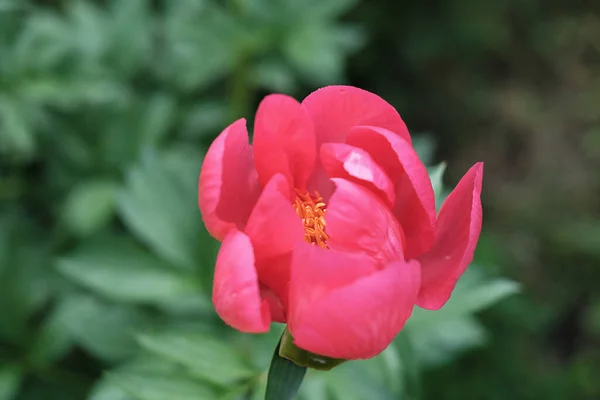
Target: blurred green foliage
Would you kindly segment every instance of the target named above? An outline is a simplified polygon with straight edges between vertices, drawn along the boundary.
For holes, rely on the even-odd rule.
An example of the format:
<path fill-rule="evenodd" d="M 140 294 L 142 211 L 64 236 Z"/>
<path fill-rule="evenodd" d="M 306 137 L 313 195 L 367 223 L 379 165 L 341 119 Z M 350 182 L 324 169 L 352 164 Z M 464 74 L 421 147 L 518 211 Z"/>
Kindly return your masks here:
<path fill-rule="evenodd" d="M 492 2 L 465 0 L 425 2 L 386 2 L 387 8 L 361 3 L 351 14 L 368 25 L 371 45 L 350 61 L 350 77 L 389 99 L 399 108 L 411 129 L 431 131 L 438 146 L 434 159 L 447 161 L 452 182 L 476 160 L 485 160 L 484 197 L 484 230 L 475 259 L 480 265 L 518 280 L 525 288 L 523 295 L 511 298 L 483 315 L 490 332 L 490 346 L 474 351 L 451 366 L 434 370 L 425 375 L 437 384 L 425 386 L 427 398 L 496 399 L 600 399 L 600 331 L 597 324 L 600 297 L 600 117 L 600 3 L 580 1 L 507 0 Z"/>
<path fill-rule="evenodd" d="M 437 1 L 430 5 L 389 0 L 376 3 L 351 0 L 214 0 L 0 1 L 0 378 L 0 400 L 82 400 L 261 399 L 264 394 L 266 370 L 282 327 L 277 325 L 266 335 L 242 335 L 223 325 L 210 304 L 212 272 L 218 245 L 204 230 L 196 204 L 197 177 L 205 150 L 224 126 L 242 116 L 250 119 L 261 96 L 274 90 L 300 97 L 324 84 L 349 83 L 377 92 L 396 105 L 413 131 L 435 133 L 415 136 L 415 145 L 428 166 L 439 201 L 443 199 L 445 159 L 452 184 L 476 160 L 486 161 L 485 194 L 486 218 L 475 265 L 471 266 L 447 306 L 437 313 L 417 310 L 395 342 L 378 358 L 345 364 L 327 373 L 309 373 L 299 393 L 302 399 L 590 399 L 598 397 L 600 302 L 598 293 L 600 249 L 598 90 L 600 86 L 598 11 L 577 3 L 508 0 L 485 4 L 471 0 Z M 520 288 L 501 274 L 525 284 L 526 291 L 480 313 Z"/>

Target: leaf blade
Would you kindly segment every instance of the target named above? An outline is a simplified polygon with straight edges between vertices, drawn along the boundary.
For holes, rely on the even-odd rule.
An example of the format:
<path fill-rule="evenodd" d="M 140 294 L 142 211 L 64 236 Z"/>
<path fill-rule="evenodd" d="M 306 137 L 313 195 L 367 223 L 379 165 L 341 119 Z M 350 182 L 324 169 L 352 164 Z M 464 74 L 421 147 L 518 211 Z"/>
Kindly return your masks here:
<path fill-rule="evenodd" d="M 184 366 L 192 376 L 193 375 L 219 385 L 227 386 L 251 376 L 254 372 L 243 363 L 238 353 L 229 346 L 209 336 L 202 334 L 164 333 L 163 334 L 143 335 L 138 336 L 137 341 L 141 347 L 155 355 Z"/>

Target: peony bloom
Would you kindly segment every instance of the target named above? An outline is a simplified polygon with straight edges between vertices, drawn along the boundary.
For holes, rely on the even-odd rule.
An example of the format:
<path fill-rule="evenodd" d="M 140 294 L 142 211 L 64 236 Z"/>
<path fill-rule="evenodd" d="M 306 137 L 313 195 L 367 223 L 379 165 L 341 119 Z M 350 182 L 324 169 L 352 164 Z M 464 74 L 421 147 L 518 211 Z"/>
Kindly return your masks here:
<path fill-rule="evenodd" d="M 205 158 L 199 180 L 199 205 L 206 227 L 212 236 L 222 242 L 215 268 L 213 300 L 217 313 L 230 326 L 244 332 L 267 332 L 271 322 L 286 322 L 297 347 L 332 358 L 361 359 L 373 357 L 385 349 L 403 327 L 414 306 L 435 310 L 443 306 L 472 258 L 481 229 L 482 217 L 480 198 L 483 164 L 478 162 L 469 170 L 446 200 L 437 216 L 433 189 L 426 169 L 413 148 L 406 125 L 393 107 L 375 94 L 350 86 L 329 86 L 313 92 L 301 103 L 285 95 L 269 95 L 260 104 L 255 119 L 253 145 L 250 145 L 245 120 L 241 119 L 228 126 L 212 144 Z"/>

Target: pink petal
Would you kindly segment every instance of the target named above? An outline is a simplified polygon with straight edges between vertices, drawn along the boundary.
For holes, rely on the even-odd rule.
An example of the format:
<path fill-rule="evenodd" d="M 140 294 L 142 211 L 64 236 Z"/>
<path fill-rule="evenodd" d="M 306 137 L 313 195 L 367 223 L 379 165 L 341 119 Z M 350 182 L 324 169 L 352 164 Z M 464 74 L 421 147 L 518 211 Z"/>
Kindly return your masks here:
<path fill-rule="evenodd" d="M 259 286 L 261 298 L 269 304 L 270 313 L 273 322 L 285 323 L 286 321 L 284 308 L 282 303 L 278 296 L 270 289 L 261 283 Z"/>
<path fill-rule="evenodd" d="M 227 235 L 223 241 L 217 258 L 214 278 L 212 298 L 216 311 L 225 323 L 238 330 L 251 333 L 268 332 L 271 319 L 268 301 L 261 299 L 258 279 L 254 264 L 254 254 L 250 239 L 242 233 L 233 229 Z"/>
<path fill-rule="evenodd" d="M 246 233 L 251 239 L 254 251 L 259 279 L 278 296 L 283 303 L 287 302 L 287 289 L 289 278 L 290 253 L 297 243 L 303 241 L 304 235 L 304 230 L 301 220 L 292 208 L 292 202 L 288 196 L 290 188 L 284 175 L 278 174 L 273 176 L 264 189 L 247 223 Z"/>
<path fill-rule="evenodd" d="M 323 257 L 327 252 L 317 248 L 313 251 L 305 251 L 294 257 L 290 287 L 290 311 L 289 326 L 296 345 L 311 352 L 330 357 L 346 359 L 365 359 L 373 357 L 380 353 L 387 347 L 402 328 L 412 311 L 420 283 L 418 262 L 414 260 L 407 263 L 398 261 L 388 265 L 385 269 L 374 272 L 376 267 L 366 259 L 357 261 L 351 258 L 360 256 L 339 253 L 335 256 Z"/>
<path fill-rule="evenodd" d="M 482 211 L 480 197 L 482 187 L 483 169 L 483 163 L 476 164 L 468 171 L 445 201 L 440 211 L 437 223 L 435 243 L 431 251 L 418 259 L 422 265 L 422 285 L 418 297 L 417 304 L 423 308 L 433 310 L 441 308 L 449 298 L 458 280 L 472 260 L 482 226 Z"/>
<path fill-rule="evenodd" d="M 289 253 L 263 260 L 259 263 L 257 263 L 257 268 L 259 279 L 264 285 L 264 287 L 272 291 L 273 295 L 277 298 L 282 310 L 284 321 L 288 305 L 290 274 L 290 268 L 292 256 L 292 252 Z M 272 316 L 274 320 L 279 321 L 275 316 Z"/>
<path fill-rule="evenodd" d="M 306 108 L 314 122 L 317 144 L 328 142 L 345 142 L 346 135 L 351 127 L 359 125 L 370 125 L 385 128 L 395 133 L 411 144 L 411 139 L 406 126 L 395 108 L 380 97 L 370 92 L 352 86 L 327 86 L 316 91 L 307 96 L 302 103 Z"/>
<path fill-rule="evenodd" d="M 379 197 L 369 190 L 357 184 L 341 178 L 335 178 L 336 189 L 327 206 L 325 220 L 327 224 L 325 230 L 329 237 L 327 244 L 330 248 L 350 252 L 363 252 L 383 264 L 398 260 L 404 260 L 403 251 L 404 236 L 400 226 L 388 207 Z"/>
<path fill-rule="evenodd" d="M 291 251 L 297 242 L 303 240 L 304 232 L 301 220 L 292 207 L 292 202 L 288 195 L 291 190 L 286 179 L 281 173 L 272 177 L 261 194 L 249 218 L 245 232 L 250 237 L 257 259 L 260 260 L 284 254 Z"/>
<path fill-rule="evenodd" d="M 435 239 L 435 223 L 436 213 L 434 192 L 426 168 L 420 160 L 416 152 L 409 143 L 391 131 L 377 127 L 354 127 L 348 135 L 348 143 L 366 150 L 377 162 L 387 174 L 395 185 L 396 202 L 393 211 L 401 226 L 406 237 L 406 247 L 405 251 L 406 259 L 413 258 L 429 250 Z"/>
<path fill-rule="evenodd" d="M 302 103 L 310 115 L 314 123 L 317 149 L 322 143 L 331 142 L 345 142 L 347 134 L 352 127 L 359 125 L 370 125 L 385 128 L 395 133 L 409 143 L 411 143 L 410 135 L 405 124 L 394 107 L 378 96 L 370 92 L 352 86 L 327 86 L 312 93 L 304 99 Z M 318 190 L 327 200 L 333 189 L 333 184 L 328 180 L 322 165 L 318 162 L 309 180 L 309 190 Z"/>
<path fill-rule="evenodd" d="M 259 106 L 256 117 L 253 144 L 260 183 L 264 186 L 274 174 L 281 173 L 300 190 L 305 191 L 307 179 L 312 172 L 316 157 L 316 151 L 315 136 L 312 121 L 303 106 L 294 99 L 286 95 L 274 94 L 266 97 Z"/>
<path fill-rule="evenodd" d="M 378 270 L 375 261 L 366 255 L 359 253 L 350 253 L 329 249 L 325 249 L 305 243 L 301 243 L 296 248 L 292 257 L 292 272 L 290 280 L 288 324 L 293 333 L 296 324 L 310 309 L 314 301 L 333 290 L 350 284 L 363 276 L 369 276 Z"/>
<path fill-rule="evenodd" d="M 258 183 L 257 173 L 254 167 L 252 149 L 248 141 L 248 133 L 245 126 L 245 119 L 240 119 L 229 126 L 217 137 L 210 147 L 205 157 L 200 174 L 199 183 L 198 204 L 206 227 L 210 234 L 218 240 L 222 240 L 230 229 L 235 228 L 243 230 L 260 192 L 260 187 Z"/>
<path fill-rule="evenodd" d="M 321 161 L 329 177 L 334 178 L 342 178 L 361 185 L 372 191 L 382 198 L 392 208 L 395 201 L 395 191 L 394 186 L 390 179 L 383 170 L 371 157 L 365 150 L 343 143 L 326 143 L 321 146 L 320 153 Z"/>

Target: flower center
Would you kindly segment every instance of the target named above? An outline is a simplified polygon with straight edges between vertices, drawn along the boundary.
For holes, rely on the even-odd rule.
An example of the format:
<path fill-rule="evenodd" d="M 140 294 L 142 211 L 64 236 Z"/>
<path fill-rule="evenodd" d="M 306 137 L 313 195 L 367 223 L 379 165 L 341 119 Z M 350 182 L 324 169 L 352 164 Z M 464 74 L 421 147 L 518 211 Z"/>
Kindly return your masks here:
<path fill-rule="evenodd" d="M 326 223 L 325 220 L 326 206 L 321 195 L 317 191 L 313 196 L 307 193 L 303 193 L 296 189 L 296 198 L 293 207 L 297 214 L 302 220 L 305 232 L 304 238 L 307 242 L 323 248 L 328 248 L 326 242 L 329 237 L 325 232 Z"/>

